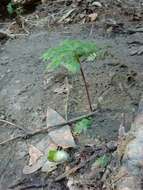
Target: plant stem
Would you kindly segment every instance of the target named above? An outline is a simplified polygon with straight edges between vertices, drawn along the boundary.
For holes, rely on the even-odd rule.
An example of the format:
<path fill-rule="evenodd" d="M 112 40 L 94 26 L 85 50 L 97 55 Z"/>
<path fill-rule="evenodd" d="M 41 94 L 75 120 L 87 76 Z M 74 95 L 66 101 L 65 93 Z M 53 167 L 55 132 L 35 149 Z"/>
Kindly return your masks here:
<path fill-rule="evenodd" d="M 80 69 L 83 80 L 86 92 L 87 96 L 87 98 L 90 110 L 92 112 L 93 109 L 92 108 L 91 101 L 89 93 L 88 86 L 84 73 L 83 68 L 82 70 L 82 66 L 79 60 L 80 65 Z"/>

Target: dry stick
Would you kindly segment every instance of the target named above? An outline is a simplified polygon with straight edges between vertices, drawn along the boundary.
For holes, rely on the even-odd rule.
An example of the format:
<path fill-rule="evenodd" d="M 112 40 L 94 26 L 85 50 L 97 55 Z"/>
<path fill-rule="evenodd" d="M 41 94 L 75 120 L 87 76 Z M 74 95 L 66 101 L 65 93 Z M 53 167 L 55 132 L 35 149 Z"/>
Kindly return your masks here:
<path fill-rule="evenodd" d="M 85 88 L 87 96 L 88 102 L 90 109 L 91 113 L 93 110 L 91 105 L 91 101 L 88 89 L 88 87 L 85 76 L 83 71 L 82 66 L 79 60 L 80 65 L 80 69 L 82 76 L 85 86 Z"/>
<path fill-rule="evenodd" d="M 84 118 L 86 118 L 94 115 L 99 111 L 97 110 L 93 112 L 91 112 L 89 113 L 75 118 L 70 120 L 69 121 L 58 124 L 51 126 L 50 126 L 46 128 L 40 129 L 30 134 L 29 135 L 33 136 L 38 134 L 47 133 L 48 133 L 58 128 L 58 127 L 62 127 L 63 126 L 72 124 Z"/>
<path fill-rule="evenodd" d="M 24 131 L 25 133 L 29 133 L 26 131 L 27 130 L 22 127 L 18 126 L 15 124 L 6 120 L 0 119 L 0 122 L 2 122 L 10 125 L 14 127 L 19 129 L 20 130 Z"/>
<path fill-rule="evenodd" d="M 27 136 L 25 135 L 18 135 L 20 136 L 13 137 L 7 140 L 0 142 L 0 145 L 3 145 L 18 139 L 25 139 L 23 138 Z"/>
<path fill-rule="evenodd" d="M 7 30 L 5 31 L 0 31 L 0 35 L 4 35 L 4 36 L 9 38 L 13 38 L 21 36 L 28 36 L 28 34 L 23 34 L 25 33 L 19 34 L 15 33 L 17 34 L 12 34 Z"/>
<path fill-rule="evenodd" d="M 116 183 L 121 179 L 124 177 L 128 176 L 130 174 L 127 173 L 122 174 L 121 176 L 117 177 L 117 180 L 116 178 L 113 182 L 112 181 L 110 185 L 112 185 Z"/>
<path fill-rule="evenodd" d="M 20 135 L 7 140 L 0 143 L 0 145 L 3 145 L 12 141 L 19 139 L 27 139 L 31 137 L 39 134 L 48 133 L 58 128 L 58 127 L 62 127 L 66 125 L 69 125 L 78 121 L 84 118 L 93 116 L 94 115 L 99 111 L 97 110 L 93 112 L 91 112 L 89 113 L 75 118 L 70 120 L 69 121 L 54 125 L 50 126 L 49 126 L 46 128 L 40 129 L 34 132 L 25 134 L 24 135 Z"/>
<path fill-rule="evenodd" d="M 66 77 L 66 87 L 67 95 L 66 99 L 65 112 L 65 119 L 68 120 L 68 104 L 70 91 L 69 86 L 68 77 Z"/>

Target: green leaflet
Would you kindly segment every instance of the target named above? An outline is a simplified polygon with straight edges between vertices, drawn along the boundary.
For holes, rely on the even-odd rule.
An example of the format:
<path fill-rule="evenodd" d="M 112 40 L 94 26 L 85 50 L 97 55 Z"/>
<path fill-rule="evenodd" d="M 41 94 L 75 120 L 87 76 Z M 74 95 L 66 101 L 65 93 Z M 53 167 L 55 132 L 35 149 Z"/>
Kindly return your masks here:
<path fill-rule="evenodd" d="M 95 161 L 95 164 L 94 162 L 93 167 L 98 168 L 105 168 L 107 166 L 109 162 L 111 157 L 108 155 L 104 155 L 100 157 Z"/>
<path fill-rule="evenodd" d="M 48 155 L 48 160 L 51 161 L 55 161 L 55 155 L 57 151 L 56 149 L 52 149 L 54 150 L 49 150 Z"/>
<path fill-rule="evenodd" d="M 63 150 L 61 150 L 51 149 L 50 151 L 49 149 L 48 156 L 49 157 L 47 157 L 49 161 L 54 162 L 60 162 L 67 161 L 69 158 L 69 156 L 67 152 Z"/>
<path fill-rule="evenodd" d="M 86 57 L 95 52 L 96 52 L 96 48 L 97 49 L 95 44 L 91 42 L 88 42 L 76 40 L 66 40 L 61 43 L 55 48 L 51 48 L 41 56 L 44 61 L 50 61 L 50 62 L 47 67 L 49 69 L 55 69 L 61 66 L 65 67 L 69 71 L 73 73 L 79 72 L 80 71 L 80 67 L 79 58 L 84 57 Z"/>
<path fill-rule="evenodd" d="M 88 132 L 87 131 L 87 129 L 91 128 L 92 123 L 92 119 L 90 118 L 86 119 L 88 118 L 85 118 L 80 121 L 76 123 L 74 130 L 74 134 L 79 134 Z"/>
<path fill-rule="evenodd" d="M 9 2 L 7 6 L 7 10 L 10 15 L 12 15 L 15 11 L 15 10 L 14 6 L 12 2 Z"/>
<path fill-rule="evenodd" d="M 80 58 L 80 57 L 84 56 L 88 56 L 92 53 L 96 52 L 96 48 L 97 50 L 95 43 L 90 42 L 86 41 L 76 40 L 67 40 L 63 41 L 60 45 L 63 49 L 66 49 L 71 51 L 75 53 L 75 56 Z"/>

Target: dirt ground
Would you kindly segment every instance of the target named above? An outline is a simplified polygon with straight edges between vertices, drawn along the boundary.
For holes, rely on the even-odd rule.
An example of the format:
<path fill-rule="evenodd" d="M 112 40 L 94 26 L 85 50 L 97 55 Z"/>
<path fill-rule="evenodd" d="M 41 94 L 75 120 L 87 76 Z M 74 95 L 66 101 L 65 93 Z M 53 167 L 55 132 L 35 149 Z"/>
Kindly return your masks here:
<path fill-rule="evenodd" d="M 76 117 L 89 111 L 81 76 L 77 75 L 72 76 L 62 69 L 55 72 L 50 72 L 46 71 L 46 64 L 40 58 L 43 52 L 47 49 L 55 46 L 61 41 L 65 39 L 85 39 L 97 43 L 97 46 L 106 47 L 106 55 L 101 59 L 94 61 L 87 61 L 82 63 L 88 81 L 93 108 L 96 108 L 100 97 L 102 99 L 99 112 L 94 117 L 94 122 L 92 128 L 88 132 L 87 136 L 83 138 L 81 143 L 86 144 L 86 142 L 92 139 L 92 143 L 97 137 L 107 141 L 116 140 L 121 122 L 122 113 L 125 113 L 125 120 L 126 130 L 128 130 L 135 115 L 143 88 L 143 69 L 142 65 L 143 43 L 143 16 L 142 1 L 128 1 L 123 2 L 117 1 L 118 5 L 109 1 L 106 2 L 107 7 L 99 11 L 99 18 L 96 22 L 81 24 L 78 19 L 71 21 L 72 25 L 66 24 L 56 25 L 49 27 L 45 18 L 49 18 L 46 14 L 42 14 L 46 9 L 47 5 L 39 5 L 33 13 L 24 17 L 36 25 L 26 25 L 26 30 L 30 31 L 30 35 L 20 35 L 13 39 L 10 39 L 0 45 L 0 119 L 7 120 L 23 127 L 27 130 L 35 130 L 46 126 L 45 120 L 47 107 L 50 107 L 59 112 L 64 118 L 67 113 L 69 119 Z M 32 139 L 24 141 L 20 141 L 0 146 L 0 190 L 7 190 L 9 186 L 19 179 L 24 178 L 26 181 L 27 177 L 22 175 L 22 170 L 28 158 L 26 147 L 27 143 L 34 142 L 43 138 L 39 135 L 36 139 Z M 8 139 L 22 132 L 9 127 L 7 129 L 1 121 L 0 126 L 0 142 Z M 52 182 L 52 177 L 48 179 L 48 186 L 40 188 L 43 189 L 69 189 L 66 185 L 66 179 L 57 183 Z M 70 92 L 68 103 L 65 92 L 59 92 L 59 90 L 64 84 L 67 76 L 68 80 L 72 87 Z M 44 177 L 38 173 L 30 177 L 33 184 L 41 182 Z M 11 21 L 3 22 L 0 25 L 3 31 Z M 62 10 L 59 6 L 55 7 L 51 3 L 51 7 L 57 11 Z M 65 104 L 68 104 L 68 112 L 65 114 Z M 35 20 L 35 14 L 40 14 L 39 18 Z M 37 187 L 31 187 L 31 189 L 37 189 Z M 52 13 L 56 13 L 50 9 Z"/>

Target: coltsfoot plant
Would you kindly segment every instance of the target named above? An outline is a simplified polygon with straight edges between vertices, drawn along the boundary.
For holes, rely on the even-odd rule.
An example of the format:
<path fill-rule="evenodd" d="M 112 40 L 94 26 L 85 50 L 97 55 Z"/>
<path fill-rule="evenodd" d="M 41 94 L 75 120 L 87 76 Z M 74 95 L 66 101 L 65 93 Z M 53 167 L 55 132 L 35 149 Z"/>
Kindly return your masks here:
<path fill-rule="evenodd" d="M 81 61 L 82 59 L 87 58 L 92 55 L 95 57 L 96 57 L 97 48 L 95 43 L 86 41 L 74 40 L 65 40 L 56 47 L 54 48 L 48 49 L 42 56 L 43 60 L 47 61 L 51 61 L 50 62 L 47 67 L 49 69 L 56 69 L 61 66 L 65 67 L 68 71 L 74 74 L 80 72 L 81 72 L 82 77 L 85 87 L 90 111 L 92 111 L 92 108 L 91 101 L 88 89 L 88 87 L 85 76 L 82 66 Z"/>

